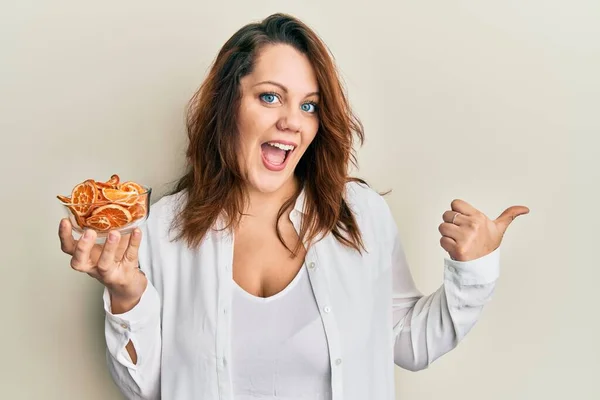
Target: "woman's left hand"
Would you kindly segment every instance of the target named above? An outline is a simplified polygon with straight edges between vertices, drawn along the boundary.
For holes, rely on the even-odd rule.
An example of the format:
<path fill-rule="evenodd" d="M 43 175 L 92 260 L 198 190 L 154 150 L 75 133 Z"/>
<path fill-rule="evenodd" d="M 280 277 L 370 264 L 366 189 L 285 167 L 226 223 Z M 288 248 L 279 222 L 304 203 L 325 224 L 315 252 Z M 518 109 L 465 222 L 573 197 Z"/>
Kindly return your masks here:
<path fill-rule="evenodd" d="M 459 199 L 451 201 L 451 209 L 443 213 L 443 223 L 438 227 L 442 237 L 440 241 L 441 245 L 449 254 L 452 259 L 458 261 L 470 261 L 485 256 L 498 248 L 508 227 L 517 216 L 529 213 L 529 209 L 524 206 L 513 206 L 508 208 L 495 220 L 491 220 L 483 213 L 464 201 Z"/>

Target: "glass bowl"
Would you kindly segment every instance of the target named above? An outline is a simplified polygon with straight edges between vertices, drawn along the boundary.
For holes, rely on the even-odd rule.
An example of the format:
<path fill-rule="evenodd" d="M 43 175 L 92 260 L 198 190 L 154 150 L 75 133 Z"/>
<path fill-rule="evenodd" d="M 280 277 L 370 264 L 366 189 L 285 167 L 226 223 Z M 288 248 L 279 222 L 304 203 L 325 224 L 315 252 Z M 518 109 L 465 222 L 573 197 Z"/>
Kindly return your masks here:
<path fill-rule="evenodd" d="M 93 229 L 97 234 L 96 243 L 104 243 L 110 231 L 117 231 L 122 235 L 128 234 L 145 223 L 149 214 L 152 188 L 139 185 L 143 189 L 142 193 L 133 192 L 129 193 L 122 192 L 120 196 L 111 200 L 103 199 L 96 199 L 92 202 L 80 203 L 73 203 L 70 197 L 64 196 L 57 196 L 73 228 L 73 234 L 78 239 L 86 229 Z"/>

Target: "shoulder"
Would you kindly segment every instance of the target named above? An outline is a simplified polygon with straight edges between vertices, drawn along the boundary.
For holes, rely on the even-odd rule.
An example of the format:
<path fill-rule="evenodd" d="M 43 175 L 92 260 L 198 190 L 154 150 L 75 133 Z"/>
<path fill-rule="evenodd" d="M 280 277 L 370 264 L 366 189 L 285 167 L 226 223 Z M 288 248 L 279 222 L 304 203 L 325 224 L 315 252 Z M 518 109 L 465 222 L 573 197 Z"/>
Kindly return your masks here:
<path fill-rule="evenodd" d="M 163 196 L 153 203 L 151 204 L 150 209 L 146 223 L 150 232 L 155 233 L 161 233 L 161 236 L 166 236 L 168 230 L 171 226 L 175 217 L 177 214 L 185 204 L 187 197 L 186 192 L 177 193 Z"/>
<path fill-rule="evenodd" d="M 391 215 L 389 207 L 387 202 L 382 195 L 367 185 L 359 182 L 347 182 L 345 189 L 346 191 L 345 198 L 351 209 L 358 215 L 362 217 L 388 217 Z"/>
<path fill-rule="evenodd" d="M 396 227 L 393 215 L 389 206 L 384 197 L 372 188 L 365 184 L 358 182 L 350 182 L 346 184 L 346 190 L 345 199 L 356 218 L 360 229 L 364 233 L 368 233 L 364 231 L 370 231 L 375 236 L 381 239 L 382 235 L 386 237 L 392 237 L 395 233 Z"/>
<path fill-rule="evenodd" d="M 140 227 L 143 235 L 139 251 L 140 259 L 140 263 L 146 271 L 153 275 L 157 274 L 156 269 L 158 265 L 156 261 L 153 264 L 152 260 L 159 260 L 161 254 L 171 254 L 172 246 L 172 240 L 175 236 L 171 228 L 175 217 L 179 208 L 185 201 L 186 197 L 180 193 L 170 195 L 166 195 L 160 198 L 151 204 L 147 219 Z"/>
<path fill-rule="evenodd" d="M 151 205 L 151 211 L 158 213 L 167 213 L 176 212 L 178 208 L 182 206 L 185 202 L 187 198 L 187 193 L 184 191 L 173 194 L 165 195 L 161 197 L 157 200 Z"/>

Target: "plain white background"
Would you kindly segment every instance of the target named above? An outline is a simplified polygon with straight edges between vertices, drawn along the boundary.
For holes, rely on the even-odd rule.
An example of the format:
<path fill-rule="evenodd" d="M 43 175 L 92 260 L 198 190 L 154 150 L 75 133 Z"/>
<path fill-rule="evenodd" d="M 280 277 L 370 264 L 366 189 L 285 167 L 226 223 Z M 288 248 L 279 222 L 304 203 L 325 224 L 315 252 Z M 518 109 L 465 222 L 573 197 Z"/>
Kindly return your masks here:
<path fill-rule="evenodd" d="M 444 252 L 439 243 L 441 216 L 454 198 L 464 199 L 494 219 L 507 207 L 517 203 L 531 207 L 531 214 L 516 219 L 503 240 L 501 277 L 493 300 L 464 342 L 425 371 L 414 373 L 397 370 L 398 399 L 599 399 L 600 356 L 597 287 L 600 276 L 597 254 L 599 217 L 600 148 L 600 3 L 596 1 L 354 1 L 254 1 L 250 2 L 148 1 L 2 0 L 0 7 L 0 162 L 2 173 L 0 194 L 2 303 L 0 397 L 6 399 L 121 399 L 105 368 L 101 288 L 97 282 L 70 269 L 68 257 L 60 252 L 56 226 L 63 213 L 55 197 L 86 178 L 108 179 L 112 173 L 153 186 L 157 198 L 182 171 L 185 134 L 183 123 L 186 102 L 202 81 L 218 49 L 241 26 L 281 10 L 302 18 L 322 36 L 336 57 L 354 107 L 366 126 L 367 144 L 359 151 L 360 175 L 379 191 L 394 190 L 387 198 L 397 220 L 417 284 L 424 293 L 435 290 L 441 282 Z"/>

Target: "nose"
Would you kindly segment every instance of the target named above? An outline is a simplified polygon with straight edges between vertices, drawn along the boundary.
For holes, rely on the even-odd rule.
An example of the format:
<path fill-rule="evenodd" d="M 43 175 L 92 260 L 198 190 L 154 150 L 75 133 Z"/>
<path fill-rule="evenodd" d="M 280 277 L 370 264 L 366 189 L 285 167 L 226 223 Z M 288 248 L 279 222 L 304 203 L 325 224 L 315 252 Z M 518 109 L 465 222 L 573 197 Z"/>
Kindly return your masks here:
<path fill-rule="evenodd" d="M 301 119 L 302 119 L 301 110 L 297 107 L 285 107 L 285 110 L 279 118 L 277 126 L 279 130 L 285 131 L 289 131 L 292 133 L 296 133 L 301 131 L 302 124 Z"/>

